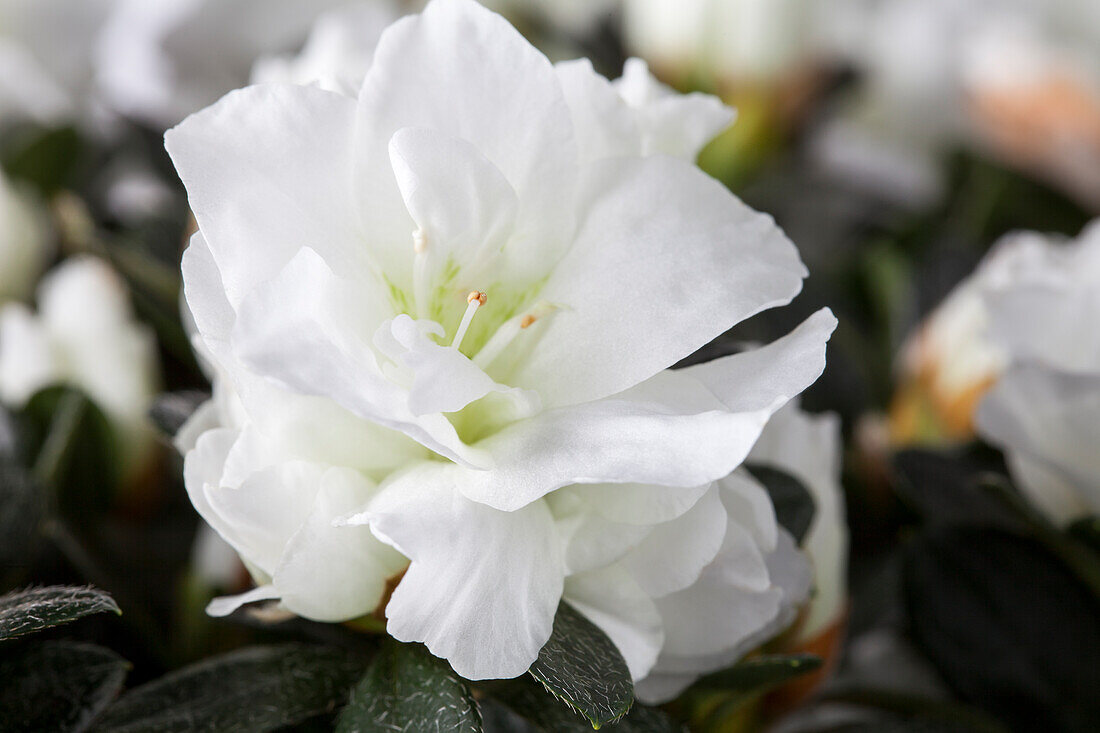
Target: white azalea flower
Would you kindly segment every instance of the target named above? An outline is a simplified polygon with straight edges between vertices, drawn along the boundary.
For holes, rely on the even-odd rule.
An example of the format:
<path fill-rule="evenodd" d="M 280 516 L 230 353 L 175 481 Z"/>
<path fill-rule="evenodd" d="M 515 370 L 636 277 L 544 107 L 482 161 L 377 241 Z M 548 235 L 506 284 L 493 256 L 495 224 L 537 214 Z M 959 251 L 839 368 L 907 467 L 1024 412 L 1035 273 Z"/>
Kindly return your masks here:
<path fill-rule="evenodd" d="M 966 438 L 972 436 L 974 411 L 983 395 L 1003 375 L 1016 349 L 1045 361 L 1055 359 L 1060 350 L 1043 347 L 1056 331 L 1045 328 L 1042 321 L 1023 313 L 1015 315 L 1033 326 L 1025 339 L 1012 334 L 1020 324 L 996 328 L 990 305 L 1001 293 L 1032 286 L 1048 277 L 1059 254 L 1048 238 L 1034 233 L 1022 232 L 1007 235 L 994 245 L 972 275 L 962 281 L 907 340 L 900 352 L 899 375 L 901 390 L 892 410 L 893 432 L 902 440 L 919 436 L 924 400 L 946 438 Z M 1033 334 L 1035 341 L 1025 343 Z M 1005 343 L 1011 339 L 1012 349 Z"/>
<path fill-rule="evenodd" d="M 399 640 L 423 642 L 467 678 L 509 677 L 524 673 L 546 641 L 562 594 L 585 606 L 568 576 L 615 565 L 636 550 L 645 589 L 709 614 L 718 638 L 640 610 L 612 623 L 591 605 L 587 613 L 617 638 L 636 678 L 647 676 L 661 649 L 686 657 L 709 645 L 724 659 L 777 622 L 809 572 L 775 528 L 768 503 L 735 472 L 772 414 L 819 375 L 834 318 L 823 311 L 771 346 L 680 371 L 666 369 L 744 318 L 792 299 L 806 274 L 794 248 L 768 217 L 754 213 L 684 159 L 649 152 L 672 149 L 691 157 L 707 124 L 717 133 L 731 115 L 689 98 L 678 130 L 664 117 L 660 125 L 582 63 L 554 67 L 503 20 L 470 0 L 436 0 L 420 15 L 402 19 L 383 33 L 357 99 L 310 86 L 261 85 L 238 91 L 169 132 L 166 145 L 186 186 L 200 228 L 182 263 L 188 304 L 225 394 L 195 417 L 186 434 L 197 437 L 184 462 L 188 490 L 200 514 L 240 552 L 261 585 L 248 595 L 216 604 L 219 613 L 252 599 L 277 598 L 292 613 L 331 622 L 370 613 L 384 600 L 385 580 L 408 565 L 385 608 L 389 632 Z M 642 527 L 638 532 L 608 533 L 609 547 L 571 557 L 573 532 L 562 527 L 573 496 Z M 744 600 L 732 618 L 717 606 Z M 627 583 L 622 597 L 646 597 Z M 624 636 L 641 639 L 643 655 Z"/>
<path fill-rule="evenodd" d="M 114 0 L 0 0 L 0 122 L 27 119 L 46 125 L 70 121 L 89 111 L 92 104 L 93 77 L 92 50 L 96 37 Z"/>
<path fill-rule="evenodd" d="M 810 32 L 813 7 L 809 0 L 631 0 L 623 4 L 625 41 L 629 50 L 645 59 L 664 73 L 679 78 L 695 75 L 721 83 L 740 82 L 773 82 L 786 76 L 803 64 L 813 52 Z"/>
<path fill-rule="evenodd" d="M 1100 512 L 1100 342 L 1094 326 L 1100 315 L 1100 296 L 1095 285 L 1100 281 L 1100 225 L 1094 223 L 1072 244 L 1031 236 L 1031 255 L 1019 278 L 985 295 L 992 337 L 1007 353 L 1010 366 L 981 404 L 976 418 L 979 434 L 1005 450 L 1009 465 L 1023 492 L 1055 521 L 1064 522 Z"/>
<path fill-rule="evenodd" d="M 173 125 L 187 115 L 217 100 L 221 95 L 247 82 L 252 65 L 260 56 L 294 49 L 303 41 L 314 20 L 324 11 L 342 4 L 347 0 L 205 0 L 116 0 L 114 8 L 100 35 L 95 53 L 97 80 L 106 101 L 118 112 L 162 128 Z"/>
<path fill-rule="evenodd" d="M 0 401 L 19 408 L 41 388 L 64 382 L 82 389 L 104 412 L 116 432 L 124 478 L 132 479 L 146 467 L 156 440 L 145 416 L 159 385 L 155 343 L 152 333 L 133 319 L 126 289 L 116 274 L 102 261 L 88 257 L 68 260 L 43 278 L 38 291 L 38 314 L 16 302 L 0 307 Z"/>
<path fill-rule="evenodd" d="M 29 195 L 19 190 L 0 173 L 0 304 L 12 299 L 22 299 L 29 295 L 52 254 L 53 244 L 45 211 L 43 207 Z"/>

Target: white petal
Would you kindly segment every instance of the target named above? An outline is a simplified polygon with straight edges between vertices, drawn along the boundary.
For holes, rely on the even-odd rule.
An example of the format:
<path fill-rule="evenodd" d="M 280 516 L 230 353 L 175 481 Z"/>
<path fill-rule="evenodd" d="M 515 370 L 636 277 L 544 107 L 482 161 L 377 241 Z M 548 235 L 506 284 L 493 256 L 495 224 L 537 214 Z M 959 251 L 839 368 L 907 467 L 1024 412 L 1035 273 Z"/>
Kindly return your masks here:
<path fill-rule="evenodd" d="M 273 600 L 279 598 L 279 592 L 271 585 L 261 585 L 244 593 L 233 596 L 224 596 L 213 599 L 206 607 L 207 614 L 214 617 L 222 617 L 230 615 L 243 605 L 261 600 Z"/>
<path fill-rule="evenodd" d="M 195 232 L 183 254 L 181 264 L 186 302 L 199 334 L 205 346 L 216 359 L 224 364 L 228 359 L 229 341 L 235 321 L 236 315 L 226 296 L 225 286 L 219 269 L 201 232 Z"/>
<path fill-rule="evenodd" d="M 1010 369 L 984 398 L 978 410 L 977 424 L 980 435 L 1006 450 L 1015 468 L 1024 467 L 1024 473 L 1017 477 L 1026 493 L 1037 498 L 1039 504 L 1057 521 L 1068 521 L 1100 510 L 1100 454 L 1095 448 L 1100 442 L 1100 377 L 1065 374 L 1034 365 L 1020 365 Z"/>
<path fill-rule="evenodd" d="M 378 320 L 378 305 L 350 280 L 337 277 L 324 261 L 310 249 L 303 248 L 274 280 L 259 287 L 242 303 L 233 336 L 233 348 L 243 363 L 257 372 L 275 378 L 300 394 L 328 397 L 356 416 L 402 432 L 448 458 L 476 464 L 478 454 L 464 445 L 442 414 L 415 416 L 410 409 L 408 391 L 385 377 L 367 340 Z"/>
<path fill-rule="evenodd" d="M 818 312 L 789 335 L 767 346 L 686 369 L 663 372 L 617 396 L 578 406 L 551 410 L 514 424 L 477 445 L 493 458 L 493 471 L 479 472 L 458 467 L 434 476 L 472 499 L 506 511 L 520 507 L 560 487 L 581 483 L 649 483 L 673 487 L 697 487 L 727 475 L 744 459 L 770 415 L 815 380 L 824 368 L 824 346 L 836 322 L 829 311 Z"/>
<path fill-rule="evenodd" d="M 364 167 L 357 175 L 355 197 L 367 205 L 366 217 L 383 251 L 382 268 L 399 283 L 407 283 L 411 269 L 409 218 L 399 222 L 388 212 L 404 208 L 388 167 L 386 146 L 395 132 L 408 126 L 439 130 L 470 143 L 501 171 L 517 193 L 519 235 L 507 269 L 515 277 L 531 281 L 544 275 L 572 228 L 570 217 L 563 214 L 573 193 L 576 161 L 569 114 L 551 63 L 504 20 L 471 0 L 436 0 L 422 14 L 397 21 L 381 37 L 359 98 L 358 157 Z M 387 229 L 377 229 L 380 220 Z"/>
<path fill-rule="evenodd" d="M 765 552 L 774 552 L 778 536 L 779 526 L 776 518 L 774 506 L 766 489 L 745 470 L 739 469 L 721 480 L 723 492 L 723 503 L 729 508 L 731 516 L 736 518 L 737 523 L 749 531 L 755 543 Z"/>
<path fill-rule="evenodd" d="M 403 128 L 395 133 L 389 143 L 389 155 L 401 194 L 412 218 L 423 233 L 429 259 L 435 266 L 433 272 L 437 278 L 449 260 L 465 270 L 473 263 L 488 260 L 491 254 L 501 249 L 512 231 L 518 204 L 516 194 L 502 173 L 470 143 L 435 130 L 420 128 Z M 466 281 L 452 283 L 450 288 L 462 296 L 478 286 L 488 287 L 488 281 L 470 282 L 470 276 L 497 277 L 491 271 L 473 274 L 463 271 Z"/>
<path fill-rule="evenodd" d="M 216 104 L 192 116 L 166 134 L 166 146 L 187 189 L 192 210 L 220 270 L 229 302 L 235 305 L 257 284 L 271 279 L 302 247 L 311 247 L 342 273 L 365 272 L 369 247 L 358 233 L 357 208 L 351 192 L 353 157 L 350 153 L 355 115 L 355 100 L 310 87 L 263 85 L 232 92 Z"/>
<path fill-rule="evenodd" d="M 563 566 L 552 516 L 543 501 L 508 514 L 467 500 L 456 492 L 439 492 L 423 481 L 412 481 L 409 486 L 394 484 L 384 486 L 365 512 L 349 521 L 361 523 L 369 521 L 373 531 L 412 561 L 386 608 L 389 634 L 402 641 L 423 641 L 435 655 L 448 659 L 456 672 L 469 679 L 508 678 L 525 673 L 550 635 L 563 584 Z M 442 464 L 427 464 L 411 472 L 419 476 L 437 471 Z"/>
<path fill-rule="evenodd" d="M 622 654 L 634 679 L 640 679 L 648 673 L 656 662 L 663 640 L 661 619 L 652 601 L 624 569 L 614 566 L 603 569 L 570 576 L 565 582 L 564 599 L 608 636 Z"/>
<path fill-rule="evenodd" d="M 365 526 L 333 526 L 333 521 L 363 505 L 371 491 L 371 485 L 356 472 L 341 468 L 332 468 L 321 477 L 319 490 L 306 520 L 287 544 L 272 579 L 285 607 L 298 615 L 318 621 L 343 621 L 370 613 L 377 608 L 382 599 L 387 580 L 405 566 L 406 560 L 394 550 L 378 541 Z"/>
<path fill-rule="evenodd" d="M 641 542 L 653 529 L 648 526 L 623 524 L 610 521 L 587 510 L 583 503 L 578 504 L 579 511 L 563 517 L 559 516 L 557 506 L 560 492 L 554 492 L 546 498 L 555 514 L 559 533 L 563 540 L 565 549 L 564 556 L 565 567 L 568 574 L 580 573 L 609 565 L 622 557 Z"/>
<path fill-rule="evenodd" d="M 722 504 L 717 487 L 713 487 L 691 510 L 674 520 L 657 525 L 643 541 L 623 557 L 619 564 L 632 575 L 641 588 L 649 597 L 660 597 L 687 587 L 697 580 L 704 567 L 708 565 L 723 547 L 723 540 L 727 533 L 727 514 Z"/>
<path fill-rule="evenodd" d="M 800 290 L 805 271 L 796 250 L 768 216 L 751 211 L 720 184 L 686 162 L 663 157 L 641 159 L 614 159 L 593 164 L 582 201 L 591 201 L 571 249 L 555 270 L 538 297 L 563 306 L 545 326 L 529 356 L 517 366 L 509 384 L 537 390 L 547 406 L 581 403 L 617 393 L 674 364 L 742 320 L 765 309 L 787 303 Z"/>
<path fill-rule="evenodd" d="M 601 483 L 597 484 L 581 484 L 560 489 L 556 494 L 569 493 L 582 499 L 587 509 L 608 520 L 625 524 L 649 526 L 674 519 L 693 507 L 710 488 L 710 483 L 689 487 L 674 487 L 651 484 L 625 483 L 621 484 Z"/>
<path fill-rule="evenodd" d="M 840 481 L 842 443 L 839 420 L 836 415 L 808 415 L 792 403 L 776 414 L 768 424 L 749 457 L 749 461 L 768 464 L 787 471 L 800 480 L 810 491 L 815 503 L 815 513 L 802 544 L 813 566 L 816 591 L 808 613 L 799 628 L 799 638 L 811 639 L 835 621 L 845 606 L 847 595 L 847 561 L 848 531 L 845 519 L 844 496 Z"/>
<path fill-rule="evenodd" d="M 20 407 L 37 391 L 61 378 L 60 362 L 55 355 L 44 325 L 27 307 L 19 303 L 9 303 L 0 308 L 0 399 L 6 404 Z"/>
<path fill-rule="evenodd" d="M 212 523 L 245 559 L 269 575 L 275 572 L 287 543 L 307 519 L 323 474 L 323 467 L 296 461 L 276 465 L 257 471 L 251 475 L 237 488 L 207 484 L 205 488 L 206 503 L 218 518 L 221 527 Z"/>
<path fill-rule="evenodd" d="M 642 139 L 636 120 L 632 117 L 625 101 L 606 78 L 597 73 L 588 59 L 584 58 L 557 63 L 555 67 L 573 118 L 581 160 L 592 161 L 607 157 L 618 156 L 640 155 L 642 151 Z"/>

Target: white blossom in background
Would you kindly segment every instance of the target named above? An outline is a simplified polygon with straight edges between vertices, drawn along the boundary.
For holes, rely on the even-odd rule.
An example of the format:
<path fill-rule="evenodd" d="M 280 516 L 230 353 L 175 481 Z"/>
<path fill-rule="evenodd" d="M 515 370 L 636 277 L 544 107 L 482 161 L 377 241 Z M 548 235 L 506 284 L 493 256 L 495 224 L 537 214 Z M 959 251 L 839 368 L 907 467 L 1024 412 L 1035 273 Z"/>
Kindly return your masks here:
<path fill-rule="evenodd" d="M 525 672 L 548 637 L 562 597 L 609 633 L 650 700 L 736 658 L 793 619 L 810 588 L 810 567 L 779 527 L 765 490 L 738 468 L 773 414 L 819 376 L 835 319 L 825 310 L 773 345 L 674 372 L 667 368 L 751 314 L 789 302 L 806 274 L 795 249 L 770 218 L 752 211 L 689 162 L 707 138 L 727 126 L 733 114 L 710 98 L 633 95 L 630 82 L 610 83 L 583 61 L 552 65 L 501 18 L 469 0 L 436 0 L 420 15 L 403 18 L 383 33 L 357 99 L 309 85 L 260 85 L 234 92 L 168 133 L 166 142 L 200 226 L 183 261 L 185 288 L 200 350 L 216 372 L 214 397 L 182 431 L 187 489 L 198 511 L 240 554 L 258 584 L 253 592 L 213 603 L 211 613 L 227 613 L 248 600 L 277 599 L 286 610 L 316 620 L 341 621 L 384 609 L 390 635 L 424 643 L 468 679 L 511 677 Z M 387 603 L 386 580 L 401 578 Z"/>
<path fill-rule="evenodd" d="M 1011 361 L 1012 353 L 994 331 L 990 303 L 997 293 L 1014 289 L 1032 281 L 1050 267 L 1046 264 L 1054 251 L 1050 238 L 1029 231 L 1008 234 L 995 244 L 972 274 L 957 285 L 909 337 L 900 350 L 898 369 L 904 397 L 894 408 L 895 436 L 906 441 L 918 427 L 909 423 L 921 421 L 921 414 L 909 414 L 908 396 L 911 391 L 926 400 L 946 438 L 969 438 L 973 433 L 973 419 L 978 403 L 986 392 L 1001 376 Z"/>
<path fill-rule="evenodd" d="M 831 52 L 846 59 L 861 75 L 860 85 L 844 112 L 823 129 L 814 149 L 825 164 L 866 187 L 918 208 L 943 194 L 943 158 L 948 149 L 975 146 L 1053 179 L 1090 205 L 1100 205 L 1100 177 L 1095 173 L 1100 155 L 1100 77 L 1093 71 L 1100 67 L 1100 14 L 1095 3 L 1072 0 L 883 0 L 879 2 L 847 2 L 841 5 L 845 29 L 831 44 Z"/>
<path fill-rule="evenodd" d="M 46 267 L 53 252 L 53 240 L 45 207 L 28 192 L 20 190 L 0 172 L 0 305 L 10 300 L 24 299 L 31 293 L 40 274 Z"/>
<path fill-rule="evenodd" d="M 107 103 L 119 113 L 162 128 L 171 126 L 187 115 L 217 100 L 221 95 L 246 83 L 255 60 L 264 55 L 294 51 L 301 45 L 315 19 L 326 10 L 345 4 L 347 0 L 160 0 L 115 0 L 115 7 L 100 36 L 95 53 L 97 81 Z"/>
<path fill-rule="evenodd" d="M 132 479 L 147 467 L 155 446 L 155 435 L 145 416 L 160 385 L 154 334 L 134 319 L 125 286 L 117 275 L 102 261 L 89 257 L 70 258 L 46 275 L 38 287 L 37 314 L 21 303 L 10 303 L 0 308 L 0 402 L 18 409 L 40 389 L 60 383 L 72 385 L 84 391 L 106 415 L 116 433 L 123 476 Z"/>
<path fill-rule="evenodd" d="M 351 96 L 356 96 L 373 58 L 374 50 L 383 31 L 402 15 L 401 6 L 396 0 L 367 0 L 329 11 L 318 19 L 300 53 L 293 56 L 266 56 L 259 59 L 253 67 L 252 83 L 315 84 L 323 89 Z"/>
<path fill-rule="evenodd" d="M 981 403 L 977 416 L 978 434 L 1005 450 L 1009 466 L 1022 491 L 1056 522 L 1065 523 L 1084 516 L 1100 513 L 1100 334 L 1096 327 L 1100 313 L 1100 224 L 1094 223 L 1072 242 L 1032 235 L 1028 260 L 1015 280 L 985 294 L 992 338 L 1007 354 L 1009 367 Z"/>
<path fill-rule="evenodd" d="M 802 544 L 813 566 L 814 593 L 806 614 L 798 630 L 798 640 L 811 641 L 841 621 L 847 606 L 847 578 L 848 536 L 843 489 L 841 485 L 842 438 L 839 419 L 835 414 L 812 415 L 801 410 L 796 401 L 781 410 L 771 419 L 749 455 L 749 462 L 773 467 L 791 474 L 807 488 L 814 500 L 815 513 Z"/>
<path fill-rule="evenodd" d="M 0 124 L 26 120 L 48 125 L 78 121 L 94 111 L 92 54 L 98 33 L 115 0 L 0 0 Z"/>
<path fill-rule="evenodd" d="M 812 0 L 628 0 L 622 7 L 625 41 L 628 51 L 643 58 L 668 77 L 681 79 L 692 76 L 722 83 L 740 82 L 769 83 L 780 80 L 801 67 L 814 53 L 812 41 Z"/>

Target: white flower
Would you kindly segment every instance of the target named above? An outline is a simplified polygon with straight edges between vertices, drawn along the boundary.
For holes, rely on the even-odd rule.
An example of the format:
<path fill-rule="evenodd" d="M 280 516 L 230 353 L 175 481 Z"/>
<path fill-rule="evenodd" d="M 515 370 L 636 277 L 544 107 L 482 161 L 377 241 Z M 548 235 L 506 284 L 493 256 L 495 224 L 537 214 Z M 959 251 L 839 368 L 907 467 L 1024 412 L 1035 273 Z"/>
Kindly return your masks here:
<path fill-rule="evenodd" d="M 16 119 L 28 119 L 45 124 L 54 124 L 71 120 L 88 110 L 93 84 L 92 47 L 113 0 L 0 0 L 0 121 L 7 122 Z"/>
<path fill-rule="evenodd" d="M 1037 347 L 1051 332 L 1041 325 L 1035 325 L 1024 340 L 1012 336 L 1015 326 L 1002 325 L 996 329 L 990 306 L 1002 293 L 1033 284 L 1048 276 L 1058 255 L 1048 238 L 1034 233 L 1020 232 L 1007 235 L 994 245 L 973 273 L 958 285 L 907 340 L 900 352 L 900 391 L 892 410 L 893 433 L 903 440 L 921 436 L 920 424 L 934 416 L 942 438 L 966 438 L 972 436 L 974 412 L 981 398 L 1007 368 L 1015 349 L 1045 360 L 1055 359 L 1055 351 Z M 1037 340 L 1029 347 L 1026 343 L 1032 332 Z M 1014 346 L 1010 349 L 1004 342 L 1010 338 Z"/>
<path fill-rule="evenodd" d="M 368 0 L 329 11 L 317 20 L 304 47 L 297 56 L 266 56 L 259 59 L 253 67 L 252 83 L 273 83 L 314 84 L 329 91 L 356 96 L 372 60 L 375 48 L 382 32 L 402 14 L 395 0 Z"/>
<path fill-rule="evenodd" d="M 661 71 L 679 78 L 693 75 L 722 83 L 735 82 L 772 82 L 789 74 L 806 61 L 812 53 L 810 32 L 812 3 L 807 0 L 630 0 L 623 4 L 625 39 L 629 51 L 644 58 Z"/>
<path fill-rule="evenodd" d="M 1100 344 L 1095 325 L 1100 316 L 1100 225 L 1094 223 L 1073 242 L 1067 243 L 1032 235 L 1028 261 L 1015 280 L 985 294 L 992 337 L 1007 353 L 1010 366 L 981 403 L 977 417 L 979 434 L 1005 450 L 1010 469 L 1025 494 L 1055 521 L 1065 522 L 1100 511 Z"/>
<path fill-rule="evenodd" d="M 357 100 L 310 86 L 261 85 L 238 91 L 169 132 L 166 145 L 188 190 L 200 228 L 182 262 L 188 305 L 224 393 L 187 426 L 196 439 L 185 460 L 186 486 L 198 510 L 242 555 L 261 585 L 249 595 L 217 604 L 216 613 L 257 598 L 277 598 L 291 612 L 320 620 L 342 620 L 371 612 L 384 600 L 385 580 L 408 566 L 384 610 L 392 636 L 422 642 L 468 678 L 508 677 L 524 673 L 547 639 L 569 575 L 612 565 L 652 537 L 648 552 L 666 559 L 644 566 L 650 596 L 685 591 L 714 564 L 698 603 L 760 595 L 739 616 L 714 615 L 719 626 L 705 643 L 682 624 L 653 633 L 653 616 L 613 602 L 645 657 L 592 608 L 587 613 L 618 639 L 636 677 L 645 677 L 661 648 L 682 641 L 684 654 L 704 643 L 727 654 L 777 621 L 787 574 L 808 573 L 785 545 L 757 491 L 725 488 L 772 414 L 819 375 L 834 319 L 825 311 L 771 346 L 677 372 L 666 369 L 747 316 L 791 300 L 805 273 L 796 251 L 768 217 L 756 214 L 684 159 L 645 152 L 668 147 L 691 154 L 701 127 L 729 123 L 696 98 L 685 101 L 679 130 L 653 122 L 583 63 L 554 67 L 502 19 L 469 0 L 436 0 L 420 15 L 402 19 L 383 33 Z M 561 517 L 572 497 L 631 513 L 641 529 L 582 565 L 572 565 Z M 715 501 L 738 515 L 730 523 Z M 724 579 L 739 587 L 721 596 Z"/>
<path fill-rule="evenodd" d="M 247 82 L 252 65 L 258 57 L 300 45 L 317 15 L 344 2 L 340 0 L 182 0 L 116 0 L 114 8 L 100 36 L 95 53 L 97 80 L 106 101 L 118 112 L 163 128 L 170 126 L 192 112 L 210 104 L 226 92 Z"/>
<path fill-rule="evenodd" d="M 44 208 L 28 194 L 16 189 L 0 171 L 0 304 L 13 299 L 22 299 L 29 295 L 52 254 L 53 244 Z"/>
<path fill-rule="evenodd" d="M 837 415 L 810 415 L 799 408 L 796 401 L 778 412 L 769 422 L 749 456 L 749 462 L 771 466 L 787 472 L 802 482 L 812 495 L 815 505 L 815 514 L 802 544 L 812 563 L 815 592 L 812 601 L 798 631 L 799 640 L 812 640 L 838 622 L 846 609 L 847 599 L 847 581 L 848 531 L 845 517 L 844 494 L 840 482 L 842 450 L 842 439 Z"/>
<path fill-rule="evenodd" d="M 82 389 L 104 412 L 116 432 L 124 478 L 132 479 L 146 467 L 156 440 L 145 416 L 159 385 L 155 343 L 152 333 L 133 319 L 126 289 L 116 274 L 102 261 L 88 257 L 68 260 L 43 278 L 38 290 L 38 314 L 15 302 L 0 308 L 0 401 L 19 408 L 41 388 L 62 382 Z"/>

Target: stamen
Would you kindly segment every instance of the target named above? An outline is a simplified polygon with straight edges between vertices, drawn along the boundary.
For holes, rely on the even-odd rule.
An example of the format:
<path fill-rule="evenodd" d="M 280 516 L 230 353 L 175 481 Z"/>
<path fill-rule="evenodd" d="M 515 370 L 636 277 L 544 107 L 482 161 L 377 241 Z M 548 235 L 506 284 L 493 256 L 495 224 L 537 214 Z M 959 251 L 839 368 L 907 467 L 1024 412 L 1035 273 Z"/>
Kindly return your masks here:
<path fill-rule="evenodd" d="M 464 314 L 451 344 L 452 348 L 458 349 L 479 307 L 485 304 L 487 300 L 487 294 L 481 291 L 472 291 L 467 295 L 468 306 Z"/>
<path fill-rule="evenodd" d="M 426 319 L 429 315 L 429 286 L 430 278 L 427 234 L 419 227 L 412 235 L 415 255 L 413 277 L 413 284 L 414 296 L 418 319 Z"/>
<path fill-rule="evenodd" d="M 549 304 L 543 303 L 537 305 L 528 313 L 515 316 L 502 324 L 492 336 L 472 359 L 474 363 L 483 369 L 487 368 L 510 344 L 520 332 L 528 328 L 539 319 L 548 316 L 557 309 Z"/>

